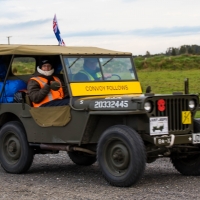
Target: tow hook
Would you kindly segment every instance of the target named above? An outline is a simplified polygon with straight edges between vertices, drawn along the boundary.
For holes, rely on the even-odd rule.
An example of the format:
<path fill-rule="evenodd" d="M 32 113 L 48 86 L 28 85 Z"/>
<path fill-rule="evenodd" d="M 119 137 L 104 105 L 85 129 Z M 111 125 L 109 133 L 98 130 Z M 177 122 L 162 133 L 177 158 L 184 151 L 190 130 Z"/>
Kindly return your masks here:
<path fill-rule="evenodd" d="M 171 141 L 169 146 L 166 147 L 170 147 L 173 146 L 175 139 L 175 135 L 171 134 L 170 137 L 171 135 Z"/>

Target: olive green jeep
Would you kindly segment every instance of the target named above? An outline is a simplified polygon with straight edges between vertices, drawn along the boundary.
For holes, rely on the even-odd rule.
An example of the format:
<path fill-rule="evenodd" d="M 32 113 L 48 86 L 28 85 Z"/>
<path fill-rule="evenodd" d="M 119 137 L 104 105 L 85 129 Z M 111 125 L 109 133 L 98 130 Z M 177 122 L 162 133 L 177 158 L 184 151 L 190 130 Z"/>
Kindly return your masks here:
<path fill-rule="evenodd" d="M 200 175 L 200 121 L 194 119 L 199 103 L 198 95 L 176 92 L 168 95 L 153 94 L 148 88 L 143 94 L 138 78 L 131 53 L 114 51 L 92 47 L 67 47 L 48 45 L 0 45 L 0 76 L 1 80 L 0 91 L 0 162 L 3 169 L 9 173 L 24 173 L 30 168 L 35 154 L 56 153 L 60 151 L 66 151 L 73 162 L 78 165 L 91 165 L 97 161 L 104 178 L 112 185 L 122 187 L 130 186 L 136 183 L 143 175 L 146 163 L 150 163 L 161 157 L 169 157 L 175 168 L 184 175 Z M 44 56 L 48 56 L 54 66 L 55 74 L 64 82 L 64 86 L 68 91 L 70 99 L 70 105 L 54 107 L 44 107 L 34 108 L 26 92 L 27 83 Z M 98 59 L 97 68 L 101 78 L 95 79 L 82 80 L 75 78 L 79 72 L 84 70 L 84 59 Z M 52 84 L 51 88 L 56 89 L 57 84 Z"/>

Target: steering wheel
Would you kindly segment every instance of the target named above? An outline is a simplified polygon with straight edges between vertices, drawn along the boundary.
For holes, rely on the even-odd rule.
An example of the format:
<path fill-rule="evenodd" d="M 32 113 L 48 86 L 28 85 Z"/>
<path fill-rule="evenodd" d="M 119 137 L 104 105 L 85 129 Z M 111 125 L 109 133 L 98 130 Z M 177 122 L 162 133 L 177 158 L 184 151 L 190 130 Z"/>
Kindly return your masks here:
<path fill-rule="evenodd" d="M 118 77 L 118 80 L 121 80 L 121 77 L 117 74 L 112 74 L 112 76 L 114 76 Z"/>

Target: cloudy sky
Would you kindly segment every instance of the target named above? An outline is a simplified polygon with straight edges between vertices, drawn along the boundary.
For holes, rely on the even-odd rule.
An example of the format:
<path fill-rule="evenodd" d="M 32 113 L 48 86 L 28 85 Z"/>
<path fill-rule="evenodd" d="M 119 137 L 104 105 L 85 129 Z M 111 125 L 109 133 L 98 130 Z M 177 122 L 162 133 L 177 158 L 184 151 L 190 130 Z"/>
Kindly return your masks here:
<path fill-rule="evenodd" d="M 143 55 L 148 51 L 153 54 L 165 52 L 168 47 L 178 47 L 184 44 L 190 45 L 195 44 L 200 45 L 200 0 L 0 0 L 0 6 L 1 10 L 0 15 L 0 44 L 7 44 L 9 35 L 11 44 L 51 44 L 56 45 L 58 44 L 52 29 L 52 21 L 55 13 L 56 14 L 62 38 L 67 46 L 93 46 L 115 50 L 132 52 L 135 55 Z"/>

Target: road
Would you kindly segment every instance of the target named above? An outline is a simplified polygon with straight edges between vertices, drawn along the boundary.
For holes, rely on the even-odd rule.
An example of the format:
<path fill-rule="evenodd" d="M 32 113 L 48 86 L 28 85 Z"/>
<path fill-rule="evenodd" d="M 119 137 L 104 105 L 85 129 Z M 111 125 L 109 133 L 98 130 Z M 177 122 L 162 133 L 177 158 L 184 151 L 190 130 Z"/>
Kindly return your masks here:
<path fill-rule="evenodd" d="M 128 188 L 121 188 L 110 186 L 103 178 L 97 164 L 96 163 L 88 167 L 79 167 L 71 162 L 65 151 L 58 154 L 42 155 L 36 155 L 33 164 L 30 169 L 26 174 L 17 175 L 6 173 L 0 166 L 0 199 L 4 199 L 9 200 L 13 199 L 26 200 L 38 200 L 74 199 L 83 200 L 102 199 L 134 199 L 163 200 L 168 199 L 173 200 L 200 199 L 200 177 L 193 177 L 183 176 L 175 170 L 169 160 L 166 158 L 159 159 L 153 163 L 147 164 L 144 176 L 136 185 Z"/>

